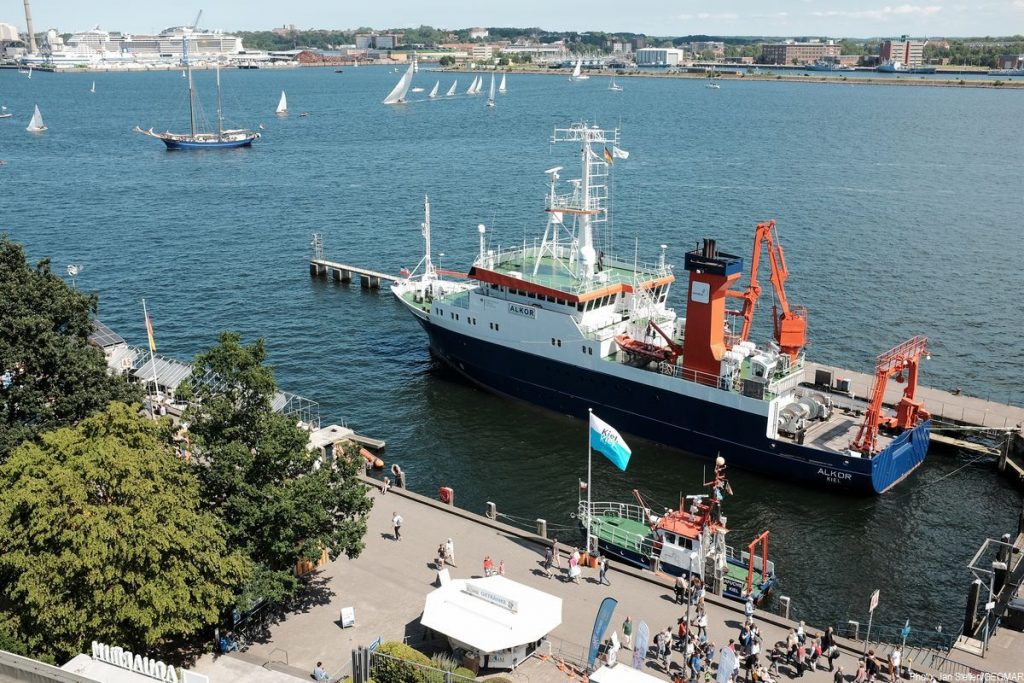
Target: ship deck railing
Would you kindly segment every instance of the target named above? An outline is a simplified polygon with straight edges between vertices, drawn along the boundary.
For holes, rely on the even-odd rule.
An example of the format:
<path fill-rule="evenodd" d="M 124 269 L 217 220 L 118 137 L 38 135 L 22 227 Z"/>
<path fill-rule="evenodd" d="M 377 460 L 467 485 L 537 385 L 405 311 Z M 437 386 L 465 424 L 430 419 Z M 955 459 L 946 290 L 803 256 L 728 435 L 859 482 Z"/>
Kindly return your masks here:
<path fill-rule="evenodd" d="M 606 255 L 600 259 L 601 268 L 592 279 L 581 278 L 568 269 L 569 260 L 563 256 L 564 248 L 555 248 L 560 257 L 556 259 L 546 250 L 542 253 L 539 248 L 529 247 L 525 249 L 519 247 L 499 251 L 476 263 L 481 267 L 506 274 L 513 272 L 519 273 L 523 281 L 567 293 L 580 295 L 616 284 L 633 285 L 636 281 L 645 282 L 662 278 L 671 274 L 671 270 L 665 265 L 625 261 Z M 534 275 L 533 270 L 539 259 L 541 272 Z"/>

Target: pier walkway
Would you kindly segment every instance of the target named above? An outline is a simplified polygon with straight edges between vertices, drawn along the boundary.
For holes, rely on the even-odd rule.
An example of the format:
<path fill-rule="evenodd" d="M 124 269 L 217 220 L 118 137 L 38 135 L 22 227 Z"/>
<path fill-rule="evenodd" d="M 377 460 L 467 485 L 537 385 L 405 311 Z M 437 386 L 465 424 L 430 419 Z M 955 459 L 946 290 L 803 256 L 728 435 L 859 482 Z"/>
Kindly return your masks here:
<path fill-rule="evenodd" d="M 326 277 L 338 282 L 348 283 L 352 281 L 354 275 L 359 276 L 362 289 L 379 289 L 382 282 L 397 282 L 400 277 L 360 267 L 335 262 L 320 258 L 312 258 L 310 262 L 310 275 L 316 277 Z"/>
<path fill-rule="evenodd" d="M 293 672 L 307 678 L 315 663 L 322 660 L 335 681 L 350 673 L 352 648 L 369 645 L 378 639 L 403 641 L 428 652 L 433 644 L 419 624 L 426 595 L 435 588 L 436 572 L 432 563 L 439 545 L 450 537 L 454 542 L 456 566 L 450 569 L 452 578 L 480 577 L 484 555 L 489 555 L 496 565 L 504 559 L 507 577 L 563 598 L 562 624 L 551 634 L 552 655 L 571 663 L 584 660 L 596 612 L 603 598 L 611 595 L 620 601 L 609 628 L 619 628 L 627 614 L 637 623 L 646 620 L 652 635 L 670 625 L 673 630 L 686 608 L 673 602 L 670 579 L 609 562 L 610 587 L 597 584 L 596 570 L 585 569 L 579 586 L 560 577 L 546 578 L 541 570 L 543 547 L 540 537 L 403 490 L 393 489 L 385 496 L 374 490 L 375 504 L 368 520 L 365 551 L 356 559 L 339 558 L 314 574 L 299 607 L 249 645 L 238 656 L 267 667 Z M 741 604 L 708 595 L 709 637 L 719 648 L 737 636 L 744 617 Z M 558 670 L 555 662 L 534 657 L 523 663 L 510 677 L 525 683 L 568 683 L 567 675 Z M 760 610 L 755 613 L 766 650 L 785 638 L 794 623 Z M 851 678 L 856 666 L 857 644 L 838 637 L 843 652 L 837 662 Z M 803 679 L 809 683 L 831 683 L 833 675 L 826 670 L 808 672 Z M 356 625 L 343 629 L 340 625 L 341 608 L 354 607 Z M 392 537 L 392 514 L 403 516 L 402 541 Z M 667 675 L 649 659 L 644 671 L 667 680 Z M 681 665 L 682 655 L 673 651 L 673 664 Z M 620 661 L 628 661 L 629 652 L 620 652 Z M 790 673 L 788 665 L 782 664 L 782 675 Z M 808 628 L 808 633 L 820 633 L 820 629 Z"/>
<path fill-rule="evenodd" d="M 1016 431 L 1024 422 L 1024 407 L 993 402 L 959 393 L 919 385 L 917 395 L 924 402 L 924 406 L 936 420 L 1001 430 Z M 805 382 L 814 383 L 817 370 L 832 372 L 833 382 L 841 378 L 850 380 L 850 390 L 855 397 L 869 401 L 869 394 L 873 381 L 872 375 L 807 361 L 805 365 Z M 884 402 L 892 407 L 900 400 L 905 385 L 894 381 L 888 381 L 886 388 Z M 841 394 L 832 394 L 833 401 L 842 402 Z"/>

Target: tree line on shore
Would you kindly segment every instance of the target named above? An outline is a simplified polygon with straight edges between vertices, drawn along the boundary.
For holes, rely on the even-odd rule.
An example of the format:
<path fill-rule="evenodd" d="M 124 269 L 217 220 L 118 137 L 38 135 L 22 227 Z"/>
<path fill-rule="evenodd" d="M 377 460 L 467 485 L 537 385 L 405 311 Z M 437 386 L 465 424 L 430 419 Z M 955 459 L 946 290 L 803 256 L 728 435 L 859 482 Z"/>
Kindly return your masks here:
<path fill-rule="evenodd" d="M 99 299 L 69 287 L 44 260 L 30 266 L 22 247 L 0 234 L 0 400 L 0 648 L 58 664 L 87 649 L 90 640 L 100 640 L 177 662 L 203 650 L 217 626 L 231 626 L 232 617 L 263 601 L 282 606 L 301 593 L 303 583 L 294 573 L 296 563 L 361 553 L 371 501 L 357 477 L 359 456 L 322 464 L 308 447 L 308 433 L 270 406 L 276 385 L 261 339 L 245 344 L 237 333 L 223 332 L 215 346 L 195 356 L 193 377 L 217 376 L 217 384 L 195 382 L 183 392 L 190 402 L 180 426 L 142 413 L 143 389 L 123 376 L 108 374 L 103 353 L 88 342 Z"/>

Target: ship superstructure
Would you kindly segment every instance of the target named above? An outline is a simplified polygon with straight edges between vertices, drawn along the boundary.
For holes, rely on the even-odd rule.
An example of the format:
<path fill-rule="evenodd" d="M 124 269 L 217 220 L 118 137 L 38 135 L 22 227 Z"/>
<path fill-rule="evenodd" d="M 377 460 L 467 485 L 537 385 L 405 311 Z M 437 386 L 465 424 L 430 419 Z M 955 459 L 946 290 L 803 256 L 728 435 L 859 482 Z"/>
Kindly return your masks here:
<path fill-rule="evenodd" d="M 394 294 L 410 309 L 427 332 L 433 353 L 471 380 L 487 389 L 583 419 L 591 408 L 620 430 L 708 458 L 723 454 L 737 467 L 856 492 L 884 492 L 922 463 L 929 443 L 927 414 L 920 408 L 890 432 L 879 431 L 894 424 L 879 411 L 868 416 L 872 440 L 856 437 L 863 426 L 855 412 L 837 410 L 829 396 L 804 385 L 803 334 L 807 317 L 796 308 L 775 314 L 777 342 L 760 348 L 741 335 L 729 333 L 729 318 L 752 315 L 751 293 L 730 295 L 748 300 L 744 310 L 731 316 L 725 303 L 743 272 L 743 258 L 720 250 L 715 240 L 707 239 L 684 255 L 689 278 L 684 318 L 666 305 L 675 278 L 663 244 L 658 258 L 651 264 L 615 256 L 611 231 L 608 178 L 614 158 L 627 156 L 619 147 L 619 131 L 580 124 L 555 130 L 551 143 L 576 145 L 580 154 L 580 177 L 560 184 L 562 167 L 548 169 L 547 223 L 540 242 L 497 251 L 487 249 L 482 232 L 480 252 L 468 274 L 470 282 L 427 299 L 412 280 L 394 286 Z"/>

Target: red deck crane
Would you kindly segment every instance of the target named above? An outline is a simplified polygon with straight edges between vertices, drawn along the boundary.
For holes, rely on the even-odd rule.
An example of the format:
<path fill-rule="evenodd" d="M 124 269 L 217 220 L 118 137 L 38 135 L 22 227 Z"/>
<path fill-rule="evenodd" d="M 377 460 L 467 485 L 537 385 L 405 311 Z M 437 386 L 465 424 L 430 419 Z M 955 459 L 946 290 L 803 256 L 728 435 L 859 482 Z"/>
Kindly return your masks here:
<path fill-rule="evenodd" d="M 758 279 L 759 264 L 763 245 L 767 244 L 768 253 L 771 270 L 771 280 L 776 297 L 772 307 L 773 333 L 781 351 L 795 361 L 806 344 L 807 310 L 803 307 L 790 307 L 784 288 L 789 275 L 781 242 L 778 237 L 776 223 L 774 219 L 760 224 L 756 227 L 748 288 L 743 292 L 728 291 L 728 297 L 743 299 L 743 309 L 736 314 L 744 318 L 740 339 L 745 342 L 749 337 L 755 308 L 762 289 Z"/>
<path fill-rule="evenodd" d="M 876 371 L 871 393 L 871 399 L 864 421 L 851 445 L 852 449 L 871 456 L 877 449 L 877 436 L 881 427 L 899 430 L 912 429 L 920 419 L 926 419 L 930 416 L 923 408 L 923 402 L 916 400 L 919 363 L 922 357 L 928 358 L 927 337 L 918 335 L 878 356 L 876 362 Z M 907 373 L 904 393 L 896 407 L 896 417 L 884 416 L 882 410 L 887 381 L 891 376 L 900 382 L 904 382 L 903 371 Z"/>

